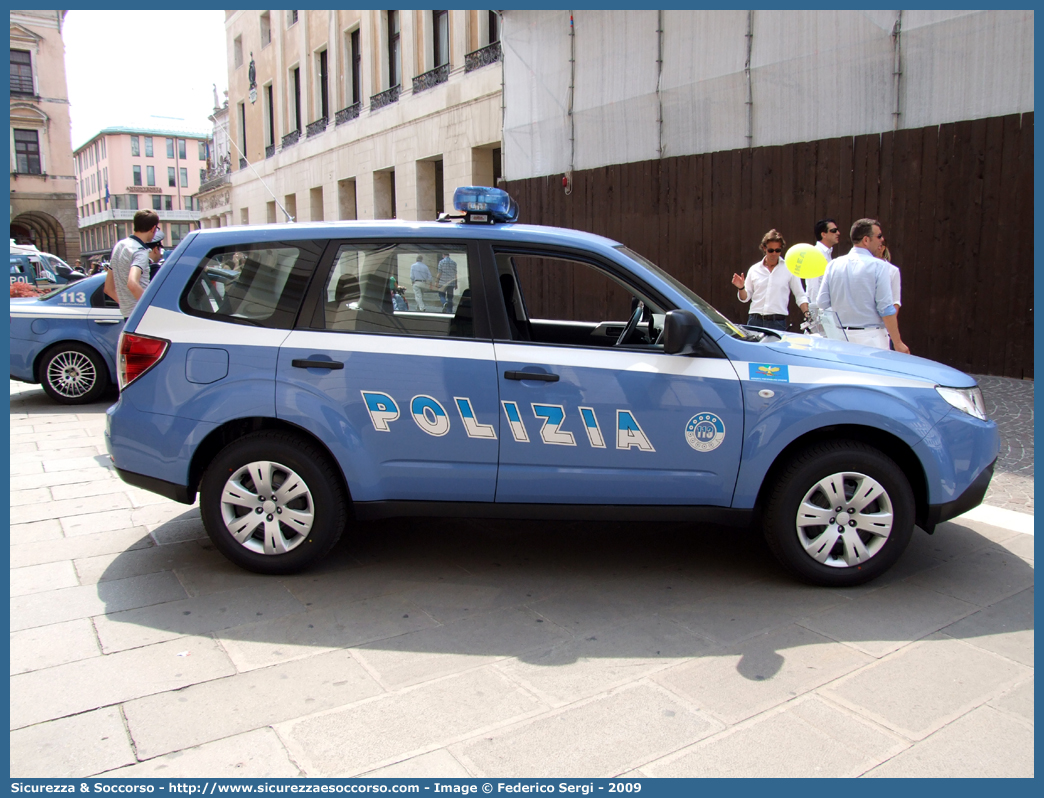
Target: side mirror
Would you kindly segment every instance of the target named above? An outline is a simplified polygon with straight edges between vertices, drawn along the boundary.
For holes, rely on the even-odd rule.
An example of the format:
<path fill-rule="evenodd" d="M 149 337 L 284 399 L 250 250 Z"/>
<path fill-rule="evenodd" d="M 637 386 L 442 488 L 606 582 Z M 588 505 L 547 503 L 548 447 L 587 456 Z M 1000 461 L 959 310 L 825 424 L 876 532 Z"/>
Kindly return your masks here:
<path fill-rule="evenodd" d="M 700 320 L 693 312 L 685 310 L 673 310 L 666 313 L 664 333 L 664 352 L 668 354 L 691 354 L 695 353 L 704 334 Z"/>

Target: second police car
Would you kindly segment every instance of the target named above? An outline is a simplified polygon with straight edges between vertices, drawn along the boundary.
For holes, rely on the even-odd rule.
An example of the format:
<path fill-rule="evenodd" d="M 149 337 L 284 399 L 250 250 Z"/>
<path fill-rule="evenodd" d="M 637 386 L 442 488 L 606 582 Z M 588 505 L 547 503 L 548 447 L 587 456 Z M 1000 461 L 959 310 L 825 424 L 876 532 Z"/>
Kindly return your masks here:
<path fill-rule="evenodd" d="M 895 563 L 918 525 L 926 531 L 981 502 L 991 477 L 1000 441 L 972 377 L 929 360 L 834 341 L 736 326 L 673 277 L 616 241 L 574 230 L 513 224 L 518 209 L 502 190 L 459 188 L 454 203 L 465 220 L 427 223 L 384 221 L 278 225 L 200 231 L 184 239 L 128 320 L 119 347 L 120 400 L 108 412 L 106 442 L 122 479 L 189 504 L 198 495 L 205 528 L 219 550 L 244 568 L 267 573 L 290 573 L 314 564 L 352 525 L 381 516 L 436 515 L 672 520 L 760 525 L 774 554 L 797 577 L 822 585 L 853 585 L 872 579 Z M 394 290 L 406 286 L 411 310 L 395 310 Z"/>
<path fill-rule="evenodd" d="M 10 377 L 24 382 L 39 383 L 52 399 L 63 404 L 83 404 L 100 400 L 116 379 L 116 350 L 124 319 L 115 302 L 104 295 L 104 273 L 51 289 L 38 297 L 10 298 Z"/>

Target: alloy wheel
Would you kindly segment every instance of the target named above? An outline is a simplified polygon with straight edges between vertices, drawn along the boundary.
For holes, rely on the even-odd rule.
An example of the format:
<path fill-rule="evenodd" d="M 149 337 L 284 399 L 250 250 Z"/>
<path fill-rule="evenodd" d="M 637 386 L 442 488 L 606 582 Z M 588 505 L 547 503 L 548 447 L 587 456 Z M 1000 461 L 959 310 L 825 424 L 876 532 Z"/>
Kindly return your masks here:
<path fill-rule="evenodd" d="M 221 514 L 227 530 L 241 546 L 256 553 L 270 555 L 284 554 L 294 549 L 307 539 L 314 520 L 314 507 L 311 491 L 303 479 L 290 468 L 272 461 L 263 460 L 249 463 L 234 472 L 225 482 L 220 499 Z"/>
<path fill-rule="evenodd" d="M 94 364 L 86 354 L 73 350 L 58 353 L 47 365 L 47 378 L 48 382 L 55 392 L 68 399 L 77 399 L 87 394 L 96 384 L 98 377 L 97 371 Z"/>
<path fill-rule="evenodd" d="M 807 491 L 798 508 L 795 521 L 795 527 L 800 545 L 808 555 L 818 562 L 831 567 L 844 568 L 862 565 L 879 553 L 891 534 L 893 523 L 893 506 L 887 491 L 876 479 L 858 472 L 847 471 L 835 473 L 821 479 Z"/>

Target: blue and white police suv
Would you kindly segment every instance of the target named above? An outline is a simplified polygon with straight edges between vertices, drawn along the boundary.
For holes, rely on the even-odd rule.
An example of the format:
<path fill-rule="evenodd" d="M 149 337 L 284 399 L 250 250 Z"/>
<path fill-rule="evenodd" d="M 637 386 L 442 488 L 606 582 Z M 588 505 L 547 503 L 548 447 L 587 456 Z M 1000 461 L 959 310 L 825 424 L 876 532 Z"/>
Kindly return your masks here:
<path fill-rule="evenodd" d="M 677 520 L 721 524 L 758 524 L 781 563 L 806 582 L 850 586 L 877 577 L 900 557 L 916 525 L 927 531 L 981 502 L 993 471 L 1000 439 L 973 378 L 936 362 L 835 341 L 737 326 L 656 265 L 613 240 L 572 230 L 514 224 L 518 207 L 501 189 L 459 188 L 454 205 L 464 218 L 428 223 L 383 221 L 277 225 L 199 231 L 182 241 L 128 319 L 118 347 L 120 399 L 109 411 L 105 440 L 123 480 L 188 504 L 198 496 L 204 525 L 217 548 L 243 568 L 266 573 L 296 572 L 323 557 L 351 524 L 382 516 L 437 515 L 499 517 Z M 396 310 L 394 298 L 404 288 L 409 310 Z"/>

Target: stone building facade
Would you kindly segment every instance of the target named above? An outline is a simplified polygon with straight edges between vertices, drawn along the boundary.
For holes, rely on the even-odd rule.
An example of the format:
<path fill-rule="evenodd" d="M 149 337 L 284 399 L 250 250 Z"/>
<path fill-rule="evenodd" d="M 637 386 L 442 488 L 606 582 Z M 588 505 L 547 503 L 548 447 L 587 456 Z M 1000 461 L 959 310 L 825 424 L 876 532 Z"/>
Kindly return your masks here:
<path fill-rule="evenodd" d="M 284 221 L 388 218 L 429 219 L 450 208 L 454 188 L 466 184 L 492 184 L 500 175 L 502 81 L 499 14 L 491 11 L 400 11 L 336 10 L 328 11 L 226 11 L 229 87 L 228 125 L 231 153 L 227 206 L 222 184 L 205 186 L 213 195 L 203 216 L 204 227 Z"/>
<path fill-rule="evenodd" d="M 72 154 L 70 112 L 67 88 L 62 31 L 66 10 L 11 10 L 10 16 L 11 85 L 10 92 L 10 237 L 19 243 L 30 244 L 72 263 L 81 254 L 77 232 L 75 181 Z"/>
<path fill-rule="evenodd" d="M 231 223 L 231 150 L 229 138 L 229 118 L 227 90 L 223 102 L 219 103 L 215 86 L 213 112 L 208 118 L 213 126 L 212 142 L 208 170 L 197 196 L 198 207 L 206 221 L 205 226 L 211 227 L 226 226 Z"/>

